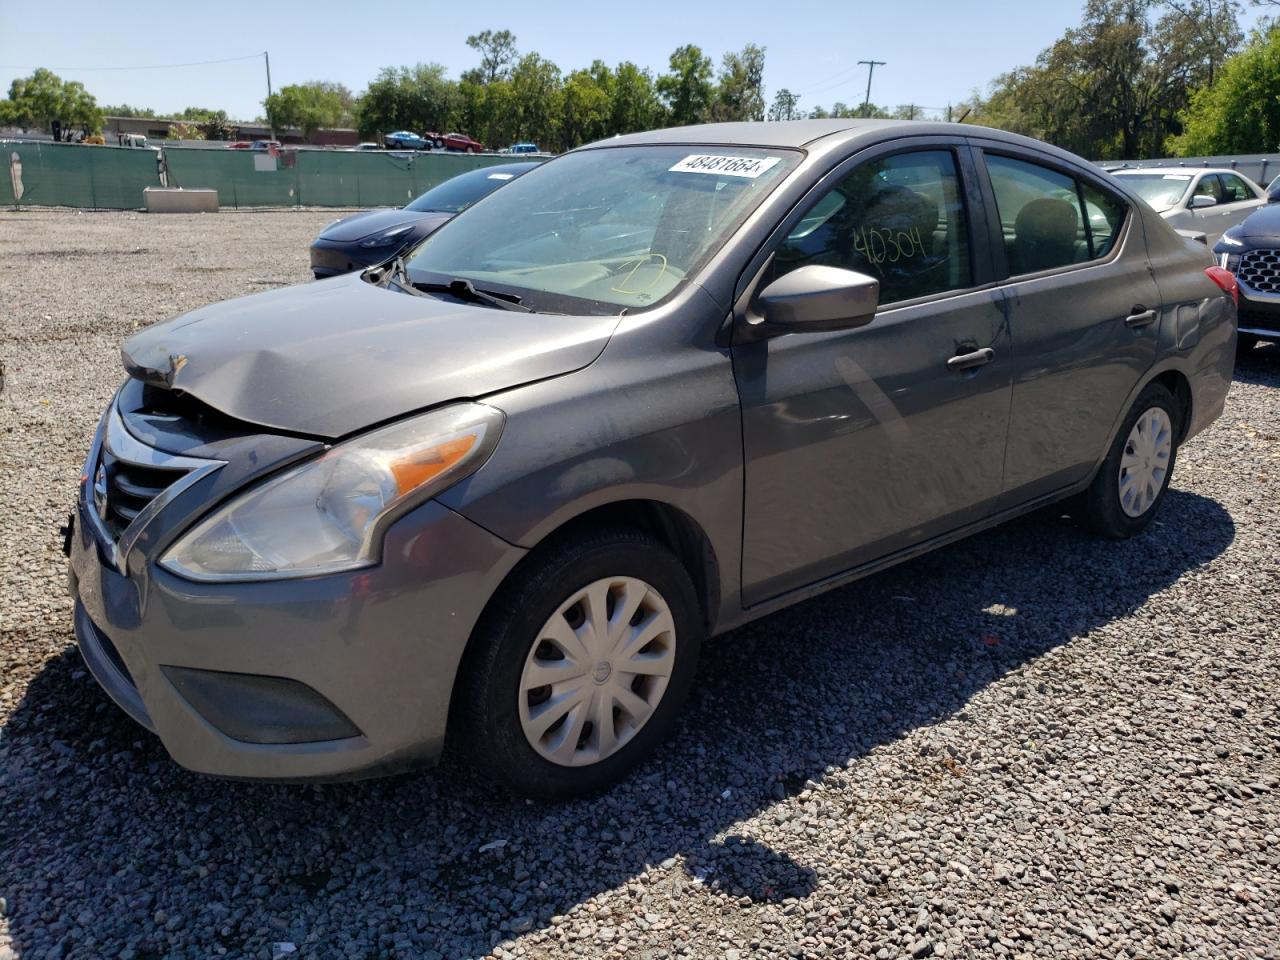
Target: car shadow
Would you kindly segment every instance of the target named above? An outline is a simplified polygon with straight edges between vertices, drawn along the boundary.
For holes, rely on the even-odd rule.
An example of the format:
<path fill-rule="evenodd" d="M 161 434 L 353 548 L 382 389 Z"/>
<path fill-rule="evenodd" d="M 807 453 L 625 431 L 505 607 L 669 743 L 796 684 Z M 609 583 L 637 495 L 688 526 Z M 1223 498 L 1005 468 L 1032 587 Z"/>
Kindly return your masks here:
<path fill-rule="evenodd" d="M 0 761 L 6 766 L 0 872 L 14 954 L 35 956 L 62 942 L 67 956 L 115 955 L 127 944 L 139 958 L 165 955 L 181 944 L 221 945 L 233 955 L 261 954 L 272 941 L 295 941 L 301 955 L 334 950 L 357 935 L 370 938 L 362 956 L 478 955 L 647 872 L 648 912 L 660 914 L 690 886 L 705 885 L 736 898 L 743 907 L 807 895 L 824 879 L 817 870 L 740 833 L 742 820 L 767 813 L 786 830 L 795 805 L 776 805 L 917 728 L 982 710 L 969 702 L 988 685 L 1054 648 L 1122 617 L 1228 548 L 1236 532 L 1230 515 L 1214 500 L 1171 489 L 1154 530 L 1132 541 L 1093 540 L 1053 509 L 1035 514 L 743 627 L 706 646 L 695 690 L 676 737 L 628 780 L 600 796 L 554 806 L 505 799 L 452 762 L 436 770 L 370 782 L 301 786 L 225 782 L 186 773 L 170 761 L 156 738 L 132 724 L 92 682 L 73 647 L 51 660 L 29 686 L 0 737 Z M 418 943 L 398 954 L 393 928 L 408 930 Z M 966 758 L 936 757 L 940 780 Z"/>
<path fill-rule="evenodd" d="M 1234 379 L 1246 383 L 1267 386 L 1280 386 L 1280 343 L 1263 342 L 1255 346 L 1250 350 L 1237 352 L 1235 363 Z"/>

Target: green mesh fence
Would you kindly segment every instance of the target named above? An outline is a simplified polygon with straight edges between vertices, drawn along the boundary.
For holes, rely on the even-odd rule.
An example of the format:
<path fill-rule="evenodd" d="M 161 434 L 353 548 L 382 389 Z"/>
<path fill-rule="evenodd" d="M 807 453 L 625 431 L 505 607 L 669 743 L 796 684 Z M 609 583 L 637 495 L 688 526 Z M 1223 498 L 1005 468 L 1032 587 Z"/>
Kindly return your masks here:
<path fill-rule="evenodd" d="M 143 206 L 144 187 L 160 185 L 156 152 L 152 150 L 70 144 L 6 141 L 1 143 L 5 170 L 0 176 L 0 204 L 9 205 L 13 203 L 107 209 L 136 209 Z"/>
<path fill-rule="evenodd" d="M 469 170 L 510 162 L 522 158 L 444 153 L 412 154 L 310 150 L 286 151 L 276 158 L 262 151 L 172 147 L 164 149 L 168 187 L 217 189 L 221 207 L 308 206 L 364 207 L 401 205 L 438 183 Z M 15 152 L 21 163 L 22 204 L 119 209 L 142 208 L 144 187 L 161 186 L 155 150 L 49 143 L 3 142 L 6 164 Z M 0 203 L 11 204 L 15 201 L 11 176 L 0 178 Z"/>

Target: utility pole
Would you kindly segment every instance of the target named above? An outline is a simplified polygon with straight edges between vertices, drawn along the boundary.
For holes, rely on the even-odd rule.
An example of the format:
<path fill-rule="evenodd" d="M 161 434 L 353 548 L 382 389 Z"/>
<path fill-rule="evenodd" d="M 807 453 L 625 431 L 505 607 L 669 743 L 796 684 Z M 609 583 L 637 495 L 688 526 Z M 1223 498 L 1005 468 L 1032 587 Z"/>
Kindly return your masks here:
<path fill-rule="evenodd" d="M 264 59 L 266 71 L 266 77 L 268 93 L 268 101 L 272 95 L 272 90 L 269 57 L 269 52 L 264 51 Z M 276 134 L 268 112 L 268 121 L 271 131 L 271 139 L 276 140 Z"/>
<path fill-rule="evenodd" d="M 860 65 L 869 65 L 867 89 L 863 107 L 863 113 L 864 117 L 869 115 L 870 95 L 873 75 L 875 66 L 882 66 L 887 65 L 886 62 L 870 60 L 856 62 Z"/>

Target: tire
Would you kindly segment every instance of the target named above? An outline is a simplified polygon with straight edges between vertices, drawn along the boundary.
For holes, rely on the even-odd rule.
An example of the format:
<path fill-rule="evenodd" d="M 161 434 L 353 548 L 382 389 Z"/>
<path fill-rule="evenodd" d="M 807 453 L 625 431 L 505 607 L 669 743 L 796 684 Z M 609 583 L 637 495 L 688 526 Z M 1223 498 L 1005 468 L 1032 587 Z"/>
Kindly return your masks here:
<path fill-rule="evenodd" d="M 433 144 L 436 149 L 440 149 L 444 147 L 444 143 L 443 139 L 439 138 L 434 138 Z"/>
<path fill-rule="evenodd" d="M 621 779 L 669 735 L 693 681 L 704 627 L 700 607 L 688 572 L 668 549 L 646 534 L 627 529 L 607 529 L 567 538 L 538 549 L 497 593 L 472 639 L 455 692 L 451 738 L 467 763 L 514 795 L 544 800 L 558 800 L 598 791 Z M 625 638 L 607 661 L 583 643 L 578 657 L 568 657 L 550 637 L 591 637 L 587 603 L 569 604 L 586 589 L 604 597 L 600 584 L 609 580 L 609 613 L 616 616 L 617 602 L 640 603 L 628 624 L 609 624 L 634 643 L 651 633 L 656 637 L 628 657 Z M 618 744 L 605 751 L 608 735 L 598 735 L 594 719 L 601 703 L 608 705 L 610 726 Z M 585 666 L 586 672 L 558 683 L 534 686 L 548 667 L 574 673 Z M 669 670 L 668 677 L 626 671 L 624 665 L 650 661 L 644 670 Z M 651 706 L 639 723 L 615 695 L 635 709 L 637 701 Z M 552 715 L 564 716 L 542 733 L 535 732 Z"/>
<path fill-rule="evenodd" d="M 1080 499 L 1078 512 L 1084 524 L 1096 534 L 1117 539 L 1132 537 L 1142 532 L 1156 515 L 1168 489 L 1176 462 L 1177 442 L 1181 429 L 1181 408 L 1171 393 L 1162 385 L 1150 384 L 1140 394 L 1122 425 L 1110 450 L 1089 487 Z M 1130 476 L 1137 478 L 1124 489 L 1124 479 Z M 1137 462 L 1132 468 L 1125 465 L 1126 459 Z M 1149 447 L 1142 438 L 1154 436 Z M 1148 463 L 1157 468 L 1149 474 L 1146 468 Z"/>
<path fill-rule="evenodd" d="M 479 148 L 473 147 L 468 147 L 466 151 L 472 154 L 476 154 L 480 153 Z"/>

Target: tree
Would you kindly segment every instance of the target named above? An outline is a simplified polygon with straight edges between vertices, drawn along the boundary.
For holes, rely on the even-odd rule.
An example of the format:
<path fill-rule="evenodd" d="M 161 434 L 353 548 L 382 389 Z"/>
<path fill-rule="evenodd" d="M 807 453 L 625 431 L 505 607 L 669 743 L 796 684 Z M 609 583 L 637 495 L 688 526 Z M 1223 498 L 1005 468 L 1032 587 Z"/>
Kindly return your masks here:
<path fill-rule="evenodd" d="M 385 67 L 369 85 L 359 102 L 354 119 L 361 138 L 374 138 L 402 128 L 417 132 L 446 132 L 464 107 L 458 83 L 446 78 L 444 67 L 438 64 L 418 64 L 413 67 Z"/>
<path fill-rule="evenodd" d="M 973 121 L 1024 133 L 1090 157 L 1130 159 L 1163 152 L 1166 138 L 1181 132 L 1180 114 L 1186 109 L 1193 87 L 1210 83 L 1219 65 L 1239 41 L 1238 29 L 1234 25 L 1239 4 L 1231 0 L 1087 0 L 1082 22 L 1041 53 L 1033 66 L 1018 68 L 996 79 L 988 97 L 973 112 Z"/>
<path fill-rule="evenodd" d="M 1173 152 L 1182 156 L 1263 152 L 1271 152 L 1280 149 L 1280 42 L 1280 27 L 1272 26 L 1254 35 L 1245 49 L 1224 63 L 1214 86 L 1204 86 L 1195 93 L 1183 117 L 1184 133 L 1171 141 Z"/>
<path fill-rule="evenodd" d="M 768 114 L 768 121 L 784 121 L 802 118 L 803 114 L 798 108 L 799 96 L 786 88 L 781 88 L 776 93 Z M 829 116 L 824 110 L 823 116 Z"/>
<path fill-rule="evenodd" d="M 765 119 L 765 108 L 763 92 L 764 48 L 749 43 L 741 52 L 724 54 L 722 66 L 708 118 L 714 121 L 756 121 Z"/>
<path fill-rule="evenodd" d="M 605 137 L 609 126 L 613 76 L 607 65 L 597 59 L 590 69 L 573 71 L 565 80 L 562 93 L 562 107 L 559 122 L 561 148 L 567 149 Z"/>
<path fill-rule="evenodd" d="M 210 108 L 194 107 L 188 107 L 175 118 L 180 120 L 194 122 L 200 135 L 197 139 L 202 139 L 216 141 L 225 141 L 233 138 L 233 129 L 224 110 L 215 110 Z"/>
<path fill-rule="evenodd" d="M 314 82 L 286 86 L 269 96 L 264 102 L 268 120 L 274 130 L 295 127 L 300 129 L 304 139 L 308 139 L 319 129 L 338 126 L 343 117 L 344 109 L 341 97 L 329 84 Z"/>
<path fill-rule="evenodd" d="M 670 73 L 658 77 L 656 83 L 657 92 L 667 106 L 667 124 L 675 126 L 693 124 L 703 121 L 713 97 L 714 88 L 711 82 L 712 70 L 711 60 L 696 45 L 684 45 L 673 52 L 669 59 Z"/>
<path fill-rule="evenodd" d="M 38 68 L 28 78 L 16 78 L 11 82 L 8 99 L 0 101 L 0 122 L 25 129 L 49 129 L 58 140 L 70 140 L 72 128 L 79 127 L 84 135 L 100 133 L 103 125 L 103 114 L 95 99 L 80 82 L 63 80 L 46 68 Z"/>
<path fill-rule="evenodd" d="M 467 37 L 466 44 L 481 53 L 481 64 L 479 68 L 479 82 L 487 84 L 507 78 L 518 59 L 515 36 L 508 30 L 495 31 L 485 30 L 478 34 Z"/>
<path fill-rule="evenodd" d="M 159 115 L 151 108 L 136 108 L 126 104 L 119 105 L 106 105 L 101 108 L 103 115 L 107 117 L 138 118 L 154 119 Z"/>
<path fill-rule="evenodd" d="M 651 73 L 628 60 L 617 65 L 613 73 L 612 92 L 607 135 L 615 135 L 646 130 L 658 125 L 662 111 L 655 84 Z"/>
<path fill-rule="evenodd" d="M 549 143 L 557 142 L 559 135 L 558 125 L 562 112 L 563 91 L 560 68 L 534 52 L 523 56 L 511 71 L 510 82 L 510 110 L 513 122 L 512 139 Z"/>

